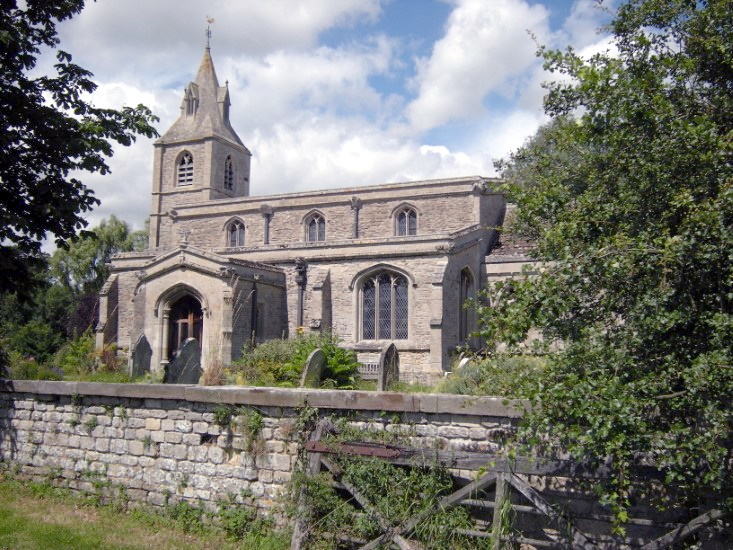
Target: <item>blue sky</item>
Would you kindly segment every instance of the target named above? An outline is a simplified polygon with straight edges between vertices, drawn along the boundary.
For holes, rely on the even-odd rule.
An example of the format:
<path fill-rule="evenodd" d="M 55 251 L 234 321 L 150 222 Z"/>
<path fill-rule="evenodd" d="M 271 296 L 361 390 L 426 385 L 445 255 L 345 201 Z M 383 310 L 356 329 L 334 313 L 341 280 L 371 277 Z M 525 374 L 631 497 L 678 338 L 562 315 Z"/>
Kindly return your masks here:
<path fill-rule="evenodd" d="M 606 47 L 606 38 L 595 32 L 606 16 L 594 0 L 304 0 L 230 1 L 163 0 L 100 0 L 89 4 L 79 16 L 60 26 L 62 45 L 78 63 L 92 71 L 99 86 L 92 100 L 100 106 L 146 103 L 161 119 L 158 129 L 162 134 L 178 115 L 183 87 L 194 77 L 203 52 L 206 15 L 213 17 L 211 49 L 220 82 L 229 81 L 232 125 L 253 154 L 251 191 L 254 195 L 469 175 L 495 175 L 492 162 L 520 146 L 546 120 L 542 110 L 542 81 L 546 81 L 531 33 L 539 43 L 560 49 L 572 44 L 578 51 L 590 53 Z M 139 140 L 132 148 L 119 148 L 111 161 L 112 175 L 84 177 L 103 203 L 90 217 L 92 225 L 113 213 L 140 228 L 150 208 L 152 140 Z"/>

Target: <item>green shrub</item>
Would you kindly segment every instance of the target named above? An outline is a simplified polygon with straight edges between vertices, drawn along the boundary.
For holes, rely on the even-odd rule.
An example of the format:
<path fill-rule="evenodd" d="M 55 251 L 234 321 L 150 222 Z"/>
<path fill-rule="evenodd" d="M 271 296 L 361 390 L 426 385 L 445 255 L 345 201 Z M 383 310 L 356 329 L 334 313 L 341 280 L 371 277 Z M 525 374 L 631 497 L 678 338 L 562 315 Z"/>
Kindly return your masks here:
<path fill-rule="evenodd" d="M 60 380 L 63 378 L 62 373 L 36 361 L 34 357 L 26 357 L 16 351 L 11 351 L 9 355 L 9 378 L 19 380 Z"/>
<path fill-rule="evenodd" d="M 306 360 L 315 349 L 319 348 L 324 352 L 326 363 L 322 383 L 323 387 L 354 389 L 358 372 L 358 365 L 354 352 L 338 346 L 339 340 L 337 336 L 331 333 L 313 333 L 305 335 L 300 335 L 293 338 L 267 341 L 250 350 L 246 350 L 241 358 L 233 363 L 228 377 L 229 381 L 241 385 L 265 385 L 287 387 L 294 387 L 298 386 Z"/>
<path fill-rule="evenodd" d="M 471 395 L 488 395 L 512 398 L 528 398 L 533 395 L 542 379 L 546 361 L 543 357 L 531 356 L 498 356 L 493 358 L 477 359 L 453 373 L 438 386 L 438 392 Z"/>
<path fill-rule="evenodd" d="M 54 357 L 54 363 L 68 375 L 80 377 L 91 372 L 95 369 L 96 356 L 95 355 L 95 344 L 94 337 L 88 332 L 83 335 L 64 344 Z"/>
<path fill-rule="evenodd" d="M 240 540 L 245 538 L 251 530 L 255 527 L 257 520 L 256 510 L 251 506 L 238 501 L 236 494 L 229 494 L 228 500 L 220 500 L 218 503 L 219 508 L 218 513 L 218 521 L 219 525 L 224 531 L 228 537 Z"/>

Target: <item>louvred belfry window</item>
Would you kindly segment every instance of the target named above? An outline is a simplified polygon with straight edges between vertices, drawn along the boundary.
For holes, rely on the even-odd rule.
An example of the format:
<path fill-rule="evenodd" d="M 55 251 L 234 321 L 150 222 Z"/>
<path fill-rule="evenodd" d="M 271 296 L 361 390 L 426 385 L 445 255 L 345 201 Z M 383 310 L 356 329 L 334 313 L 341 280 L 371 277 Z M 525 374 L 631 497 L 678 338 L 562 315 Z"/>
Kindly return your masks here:
<path fill-rule="evenodd" d="M 391 340 L 408 338 L 409 302 L 407 281 L 404 276 L 384 270 L 364 281 L 361 288 L 361 301 L 362 339 L 382 339 Z"/>
<path fill-rule="evenodd" d="M 182 186 L 191 185 L 193 182 L 193 159 L 190 153 L 186 152 L 179 159 L 177 170 L 177 185 Z"/>
<path fill-rule="evenodd" d="M 227 190 L 233 190 L 234 186 L 234 173 L 232 160 L 230 156 L 228 156 L 225 161 L 224 187 Z"/>

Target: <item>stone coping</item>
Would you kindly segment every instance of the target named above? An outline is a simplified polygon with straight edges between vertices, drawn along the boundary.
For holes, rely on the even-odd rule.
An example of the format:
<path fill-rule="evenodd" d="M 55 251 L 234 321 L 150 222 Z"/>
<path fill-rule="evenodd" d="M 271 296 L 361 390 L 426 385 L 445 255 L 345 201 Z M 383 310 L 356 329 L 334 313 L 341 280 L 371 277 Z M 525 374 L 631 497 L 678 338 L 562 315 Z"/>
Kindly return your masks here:
<path fill-rule="evenodd" d="M 510 400 L 498 397 L 482 397 L 448 394 L 409 393 L 260 387 L 105 383 L 19 380 L 0 380 L 0 391 L 16 393 L 118 397 L 146 399 L 175 400 L 210 403 L 298 408 L 307 406 L 328 409 L 471 415 L 513 418 L 520 418 L 530 406 L 526 400 Z"/>

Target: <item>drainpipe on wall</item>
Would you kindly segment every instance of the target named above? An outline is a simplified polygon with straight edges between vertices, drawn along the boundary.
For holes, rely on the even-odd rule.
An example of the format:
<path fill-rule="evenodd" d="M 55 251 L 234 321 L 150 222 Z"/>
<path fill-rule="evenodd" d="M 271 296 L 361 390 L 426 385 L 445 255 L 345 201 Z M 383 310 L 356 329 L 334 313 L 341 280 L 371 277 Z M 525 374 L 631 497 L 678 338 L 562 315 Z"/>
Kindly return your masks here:
<path fill-rule="evenodd" d="M 251 294 L 251 322 L 250 326 L 251 332 L 251 344 L 254 345 L 256 340 L 257 332 L 257 288 L 257 282 L 260 278 L 260 274 L 255 274 Z"/>
<path fill-rule="evenodd" d="M 304 293 L 307 282 L 307 266 L 304 258 L 297 258 L 295 266 L 296 274 L 295 281 L 298 286 L 297 320 L 297 326 L 301 328 L 304 324 Z"/>

